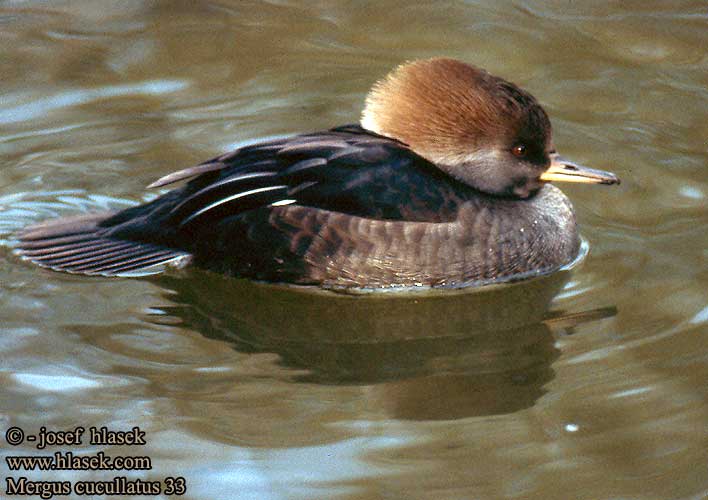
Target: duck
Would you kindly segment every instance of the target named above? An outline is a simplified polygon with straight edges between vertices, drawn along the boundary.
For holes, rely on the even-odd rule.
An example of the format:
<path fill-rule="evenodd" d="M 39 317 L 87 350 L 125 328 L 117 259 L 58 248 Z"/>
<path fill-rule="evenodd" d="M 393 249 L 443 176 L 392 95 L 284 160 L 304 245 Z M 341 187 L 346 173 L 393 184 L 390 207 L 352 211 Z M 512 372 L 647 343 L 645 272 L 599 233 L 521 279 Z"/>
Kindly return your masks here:
<path fill-rule="evenodd" d="M 188 168 L 167 175 L 147 186 L 165 191 L 152 201 L 119 211 L 58 218 L 27 227 L 17 238 L 16 253 L 24 259 L 51 270 L 98 276 L 142 276 L 190 266 L 249 280 L 340 289 L 354 288 L 369 289 L 478 286 L 518 280 L 555 272 L 578 258 L 581 242 L 573 207 L 567 196 L 551 183 L 566 182 L 612 185 L 620 182 L 616 174 L 583 166 L 560 156 L 554 147 L 550 118 L 536 99 L 521 87 L 466 62 L 442 57 L 403 63 L 373 85 L 366 98 L 359 123 L 247 145 Z"/>

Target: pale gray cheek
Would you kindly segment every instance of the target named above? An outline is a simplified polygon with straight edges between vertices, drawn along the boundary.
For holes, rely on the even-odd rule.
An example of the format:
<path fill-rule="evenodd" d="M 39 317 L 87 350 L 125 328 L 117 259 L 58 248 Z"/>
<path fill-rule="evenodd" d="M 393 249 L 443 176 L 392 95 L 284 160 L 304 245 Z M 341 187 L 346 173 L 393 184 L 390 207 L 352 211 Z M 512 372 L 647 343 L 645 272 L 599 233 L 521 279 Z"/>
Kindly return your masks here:
<path fill-rule="evenodd" d="M 486 161 L 479 159 L 478 161 L 458 166 L 452 174 L 457 178 L 481 191 L 499 194 L 508 193 L 512 185 L 515 174 L 514 169 L 506 165 L 500 165 L 490 160 Z"/>
<path fill-rule="evenodd" d="M 542 186 L 538 180 L 539 173 L 534 167 L 494 153 L 476 153 L 469 157 L 467 161 L 458 164 L 441 166 L 443 170 L 459 180 L 481 191 L 494 194 L 503 194 L 507 195 L 512 193 L 520 197 L 528 197 Z"/>

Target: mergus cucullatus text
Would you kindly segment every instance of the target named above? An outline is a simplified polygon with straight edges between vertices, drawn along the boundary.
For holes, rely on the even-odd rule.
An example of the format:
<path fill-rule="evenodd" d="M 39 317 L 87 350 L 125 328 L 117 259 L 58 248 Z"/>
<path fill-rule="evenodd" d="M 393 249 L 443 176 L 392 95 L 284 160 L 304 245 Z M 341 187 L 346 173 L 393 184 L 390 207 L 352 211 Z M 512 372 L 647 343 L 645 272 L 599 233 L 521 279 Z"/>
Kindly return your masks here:
<path fill-rule="evenodd" d="M 456 59 L 437 58 L 404 63 L 372 87 L 359 124 L 246 146 L 196 166 L 163 177 L 148 187 L 159 187 L 186 180 L 185 184 L 148 203 L 116 212 L 53 220 L 27 228 L 19 237 L 17 253 L 36 264 L 56 270 L 92 275 L 118 276 L 151 274 L 171 265 L 191 264 L 226 274 L 266 281 L 339 287 L 444 286 L 492 283 L 552 272 L 574 260 L 581 244 L 569 198 L 548 182 L 561 181 L 612 184 L 620 182 L 614 174 L 587 168 L 561 158 L 554 149 L 549 118 L 535 98 L 515 85 Z"/>

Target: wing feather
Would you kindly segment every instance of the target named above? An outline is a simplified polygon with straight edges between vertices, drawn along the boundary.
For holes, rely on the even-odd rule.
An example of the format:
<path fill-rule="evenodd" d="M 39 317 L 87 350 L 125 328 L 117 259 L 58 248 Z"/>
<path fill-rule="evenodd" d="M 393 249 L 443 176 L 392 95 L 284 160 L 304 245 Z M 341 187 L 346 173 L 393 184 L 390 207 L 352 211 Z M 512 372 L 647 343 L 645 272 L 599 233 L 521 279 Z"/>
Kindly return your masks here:
<path fill-rule="evenodd" d="M 220 199 L 196 211 L 188 216 L 180 222 L 179 226 L 183 227 L 200 217 L 219 208 L 223 209 L 230 204 L 239 204 L 239 212 L 248 207 L 254 208 L 256 206 L 268 205 L 280 201 L 287 196 L 288 189 L 288 185 L 278 185 L 258 188 L 243 192 L 239 192 L 230 196 Z"/>
<path fill-rule="evenodd" d="M 241 190 L 246 191 L 258 183 L 276 176 L 276 172 L 270 171 L 264 172 L 255 172 L 230 176 L 208 186 L 190 195 L 183 201 L 176 205 L 171 211 L 171 215 L 174 219 L 178 219 L 199 210 L 200 208 L 214 203 L 224 198 L 225 193 L 237 193 Z"/>
<path fill-rule="evenodd" d="M 397 141 L 372 134 L 358 127 L 343 127 L 323 133 L 299 136 L 261 144 L 251 145 L 221 156 L 204 165 L 176 173 L 169 181 L 183 179 L 197 173 L 169 209 L 169 223 L 174 224 L 178 232 L 198 221 L 218 222 L 219 217 L 229 217 L 262 206 L 276 206 L 293 203 L 363 216 L 388 219 L 435 220 L 450 219 L 452 213 L 440 213 L 437 208 L 444 203 L 443 196 L 426 192 L 412 196 L 412 202 L 406 201 L 407 193 L 424 188 L 430 170 L 438 170 Z M 210 173 L 217 162 L 222 165 L 216 178 Z M 199 176 L 201 168 L 210 175 Z"/>
<path fill-rule="evenodd" d="M 161 187 L 210 172 L 221 170 L 226 166 L 223 162 L 216 161 L 195 166 L 180 170 L 169 174 L 160 178 L 147 186 L 149 189 Z"/>

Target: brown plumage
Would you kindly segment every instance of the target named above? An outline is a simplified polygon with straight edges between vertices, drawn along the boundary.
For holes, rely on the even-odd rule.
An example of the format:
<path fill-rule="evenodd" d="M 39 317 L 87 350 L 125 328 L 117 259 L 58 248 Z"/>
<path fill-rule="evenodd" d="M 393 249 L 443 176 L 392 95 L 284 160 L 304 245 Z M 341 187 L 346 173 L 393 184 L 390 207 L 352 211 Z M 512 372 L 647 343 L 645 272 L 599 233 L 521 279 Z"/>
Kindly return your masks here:
<path fill-rule="evenodd" d="M 483 70 L 452 59 L 437 58 L 417 61 L 400 66 L 374 85 L 367 97 L 361 121 L 364 128 L 389 137 L 394 137 L 407 144 L 420 155 L 437 165 L 451 165 L 463 162 L 477 151 L 491 144 L 504 144 L 519 136 L 527 136 L 530 142 L 543 145 L 545 150 L 551 151 L 550 137 L 551 127 L 546 113 L 531 95 L 512 84 Z"/>
<path fill-rule="evenodd" d="M 155 181 L 150 187 L 161 187 L 180 181 L 189 181 L 151 202 L 113 214 L 93 215 L 71 220 L 61 219 L 30 228 L 19 236 L 18 254 L 44 267 L 83 274 L 118 275 L 150 274 L 170 265 L 192 264 L 228 274 L 263 280 L 337 287 L 444 286 L 497 282 L 551 272 L 570 262 L 578 253 L 579 239 L 571 204 L 561 191 L 546 183 L 552 180 L 601 183 L 618 183 L 613 174 L 591 170 L 561 159 L 554 151 L 547 114 L 530 94 L 479 69 L 451 59 L 433 59 L 404 64 L 374 86 L 367 98 L 360 126 L 350 126 L 247 146 Z"/>

